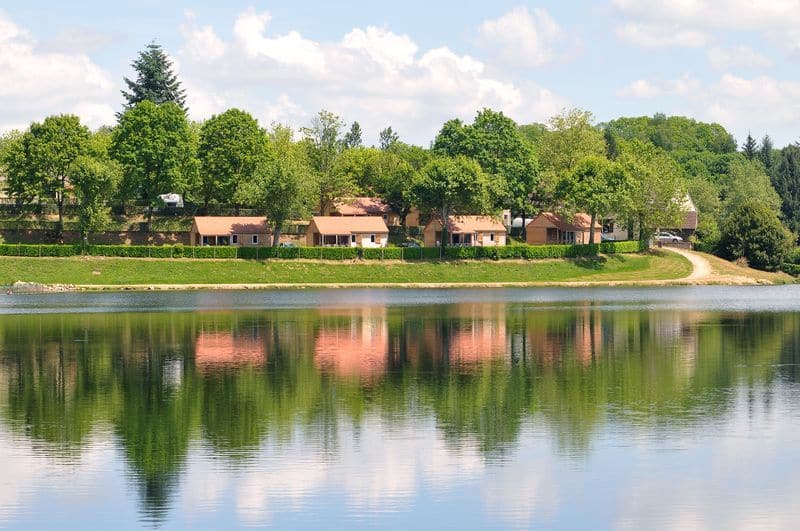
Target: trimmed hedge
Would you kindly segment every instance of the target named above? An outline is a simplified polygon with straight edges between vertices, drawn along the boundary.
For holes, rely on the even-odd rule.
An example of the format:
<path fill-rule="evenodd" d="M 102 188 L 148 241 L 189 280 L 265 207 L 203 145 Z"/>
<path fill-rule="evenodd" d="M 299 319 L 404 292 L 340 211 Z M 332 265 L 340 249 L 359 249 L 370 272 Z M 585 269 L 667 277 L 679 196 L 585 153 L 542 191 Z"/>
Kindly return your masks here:
<path fill-rule="evenodd" d="M 401 248 L 397 247 L 379 248 L 326 247 L 193 247 L 180 245 L 148 246 L 120 245 L 56 245 L 0 244 L 0 256 L 39 257 L 63 257 L 84 255 L 108 257 L 149 258 L 247 259 L 252 260 L 275 259 L 352 260 L 360 258 L 367 260 L 436 260 L 443 256 L 440 248 Z M 500 247 L 449 247 L 444 250 L 443 258 L 454 260 L 483 259 L 527 259 L 572 258 L 593 256 L 599 253 L 609 254 L 633 253 L 643 251 L 647 247 L 636 241 L 606 242 L 593 245 L 543 245 L 539 246 L 519 245 Z"/>

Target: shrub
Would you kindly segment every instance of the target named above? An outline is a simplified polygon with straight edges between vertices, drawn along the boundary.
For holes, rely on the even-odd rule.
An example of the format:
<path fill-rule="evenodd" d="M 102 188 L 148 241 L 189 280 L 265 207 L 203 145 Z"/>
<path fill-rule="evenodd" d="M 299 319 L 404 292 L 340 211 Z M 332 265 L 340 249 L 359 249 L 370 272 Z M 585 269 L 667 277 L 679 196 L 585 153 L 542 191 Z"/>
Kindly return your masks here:
<path fill-rule="evenodd" d="M 746 258 L 752 267 L 770 271 L 778 270 L 790 252 L 795 241 L 795 237 L 788 229 L 784 227 L 777 215 L 770 207 L 757 200 L 742 201 L 730 211 L 723 221 L 721 227 L 720 251 L 723 257 L 733 260 L 740 258 Z"/>

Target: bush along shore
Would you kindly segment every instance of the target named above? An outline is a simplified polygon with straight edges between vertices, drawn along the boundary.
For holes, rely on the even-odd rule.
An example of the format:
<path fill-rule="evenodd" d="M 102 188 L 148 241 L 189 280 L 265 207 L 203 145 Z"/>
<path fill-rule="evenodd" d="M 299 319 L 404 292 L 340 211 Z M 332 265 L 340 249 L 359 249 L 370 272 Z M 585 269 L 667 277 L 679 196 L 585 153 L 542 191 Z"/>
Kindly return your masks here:
<path fill-rule="evenodd" d="M 641 252 L 647 249 L 647 245 L 636 241 L 608 242 L 591 245 L 513 245 L 502 247 L 403 248 L 399 247 L 375 248 L 331 247 L 204 247 L 175 245 L 151 246 L 116 245 L 68 245 L 0 244 L 0 256 L 25 257 L 67 257 L 82 256 L 128 258 L 217 259 L 266 260 L 270 259 L 347 260 L 415 260 L 524 259 L 528 260 L 589 257 L 598 255 L 625 254 Z"/>

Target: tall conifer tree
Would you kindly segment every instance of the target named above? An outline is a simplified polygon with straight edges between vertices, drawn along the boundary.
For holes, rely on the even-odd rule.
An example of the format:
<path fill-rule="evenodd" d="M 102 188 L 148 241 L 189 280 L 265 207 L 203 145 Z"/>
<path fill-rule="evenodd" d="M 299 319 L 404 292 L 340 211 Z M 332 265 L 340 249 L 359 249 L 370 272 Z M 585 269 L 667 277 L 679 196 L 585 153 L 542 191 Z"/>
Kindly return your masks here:
<path fill-rule="evenodd" d="M 742 152 L 748 160 L 753 160 L 757 156 L 758 152 L 758 147 L 756 141 L 752 136 L 749 131 L 744 144 L 742 148 Z"/>
<path fill-rule="evenodd" d="M 157 104 L 169 102 L 176 103 L 185 113 L 185 92 L 173 71 L 173 65 L 169 58 L 160 45 L 153 42 L 140 52 L 138 57 L 131 65 L 137 73 L 136 81 L 126 78 L 124 79 L 129 91 L 122 90 L 122 94 L 126 100 L 125 109 L 131 109 L 141 102 L 147 100 Z"/>

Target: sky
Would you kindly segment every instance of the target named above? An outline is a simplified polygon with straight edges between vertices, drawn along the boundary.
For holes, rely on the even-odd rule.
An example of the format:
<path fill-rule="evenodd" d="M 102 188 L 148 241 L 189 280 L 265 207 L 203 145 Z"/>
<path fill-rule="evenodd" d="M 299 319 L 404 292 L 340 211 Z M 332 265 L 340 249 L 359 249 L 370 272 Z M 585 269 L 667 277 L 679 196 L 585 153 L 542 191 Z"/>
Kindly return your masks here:
<path fill-rule="evenodd" d="M 484 107 L 500 110 L 520 123 L 543 122 L 562 109 L 576 107 L 592 111 L 598 123 L 622 116 L 677 114 L 722 124 L 741 142 L 750 131 L 757 139 L 768 133 L 778 146 L 800 141 L 800 0 L 605 0 L 534 2 L 498 0 L 422 1 L 389 2 L 352 0 L 346 2 L 163 0 L 64 2 L 60 0 L 0 0 L 0 131 L 23 128 L 51 114 L 75 113 L 91 128 L 113 123 L 122 103 L 123 76 L 134 77 L 130 63 L 149 42 L 156 41 L 166 49 L 187 92 L 190 117 L 199 121 L 232 107 L 248 110 L 265 126 L 275 122 L 302 127 L 322 108 L 338 114 L 346 123 L 360 122 L 366 145 L 376 144 L 379 130 L 391 125 L 405 141 L 427 146 L 448 118 L 470 120 Z"/>

